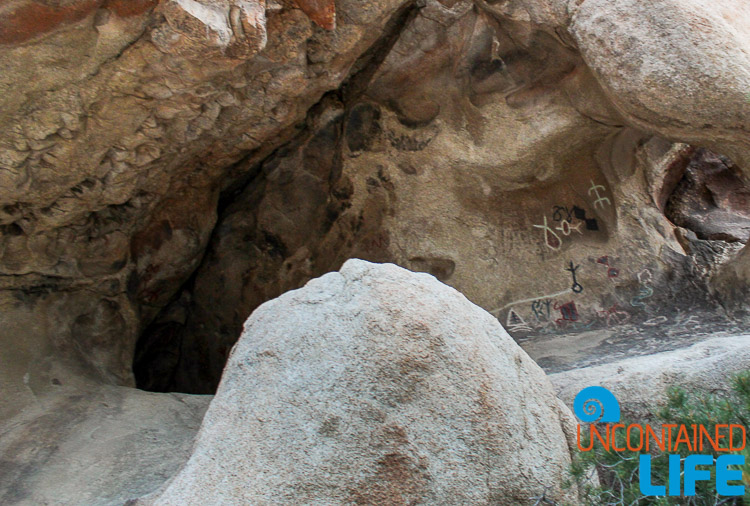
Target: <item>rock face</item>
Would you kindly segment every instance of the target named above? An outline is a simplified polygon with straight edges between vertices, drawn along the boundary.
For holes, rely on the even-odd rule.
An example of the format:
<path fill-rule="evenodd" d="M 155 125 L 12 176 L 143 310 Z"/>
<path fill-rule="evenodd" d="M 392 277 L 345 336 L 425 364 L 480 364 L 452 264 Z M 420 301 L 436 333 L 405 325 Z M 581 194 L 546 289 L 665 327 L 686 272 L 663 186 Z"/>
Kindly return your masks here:
<path fill-rule="evenodd" d="M 132 498 L 153 491 L 177 471 L 190 454 L 191 445 L 211 396 L 193 396 L 182 394 L 156 394 L 123 387 L 91 385 L 55 375 L 51 384 L 52 392 L 42 394 L 38 384 L 27 384 L 28 389 L 39 393 L 33 405 L 20 414 L 4 422 L 0 434 L 0 503 L 29 505 L 52 504 L 120 505 Z"/>
<path fill-rule="evenodd" d="M 645 330 L 682 328 L 685 314 L 723 314 L 706 283 L 718 264 L 729 259 L 744 240 L 741 201 L 727 196 L 744 190 L 740 166 L 717 164 L 727 173 L 710 183 L 718 198 L 707 211 L 699 206 L 675 206 L 682 196 L 700 193 L 685 180 L 695 171 L 706 171 L 717 155 L 674 140 L 697 140 L 736 153 L 743 136 L 721 143 L 731 129 L 726 116 L 715 116 L 724 102 L 712 101 L 711 110 L 702 111 L 713 127 L 690 128 L 671 116 L 651 94 L 660 94 L 673 101 L 696 81 L 676 76 L 675 57 L 686 65 L 695 57 L 681 45 L 666 50 L 655 43 L 647 49 L 634 43 L 621 48 L 607 47 L 607 15 L 625 16 L 625 11 L 613 2 L 585 2 L 560 19 L 534 2 L 508 2 L 505 8 L 459 1 L 448 5 L 435 1 L 405 12 L 398 27 L 376 47 L 369 64 L 311 109 L 304 128 L 286 145 L 259 163 L 255 157 L 233 169 L 255 176 L 223 206 L 202 261 L 192 278 L 143 333 L 136 352 L 135 369 L 139 387 L 160 391 L 214 392 L 227 356 L 248 314 L 264 301 L 300 286 L 308 279 L 339 268 L 347 258 L 356 257 L 432 273 L 499 318 L 515 338 L 544 340 L 585 331 L 610 332 L 627 324 L 645 323 Z M 639 23 L 672 23 L 675 31 L 694 21 L 700 9 L 657 18 L 635 5 Z M 628 62 L 629 76 L 614 75 L 623 66 L 619 59 L 649 58 L 664 65 L 640 70 Z M 729 82 L 717 81 L 739 115 L 748 108 Z M 730 173 L 735 178 L 722 186 L 714 184 Z M 649 82 L 632 89 L 628 78 Z M 638 89 L 649 101 L 636 102 Z M 716 325 L 730 325 L 722 315 Z M 655 119 L 649 125 L 635 116 Z M 728 41 L 724 52 L 735 54 Z"/>
<path fill-rule="evenodd" d="M 5 383 L 2 413 L 16 413 L 32 400 L 23 384 L 24 375 L 37 376 L 37 365 L 52 360 L 97 381 L 161 391 L 212 393 L 244 320 L 258 305 L 341 265 L 349 257 L 388 262 L 438 276 L 500 319 L 517 339 L 542 339 L 633 324 L 669 329 L 682 326 L 684 314 L 741 315 L 748 285 L 747 253 L 734 257 L 747 237 L 746 189 L 750 71 L 747 2 L 571 0 L 445 0 L 364 2 L 319 0 L 9 0 L 0 5 L 0 245 L 0 326 L 11 330 L 0 336 Z"/>
<path fill-rule="evenodd" d="M 34 365 L 53 355 L 87 375 L 110 384 L 135 385 L 132 370 L 135 343 L 144 328 L 183 285 L 200 262 L 216 221 L 220 196 L 253 175 L 232 169 L 238 160 L 262 160 L 296 133 L 295 127 L 325 92 L 335 88 L 369 59 L 358 60 L 389 31 L 383 28 L 401 15 L 405 1 L 341 4 L 335 32 L 321 28 L 315 22 L 333 29 L 335 16 L 330 3 L 299 2 L 304 6 L 239 0 L 122 1 L 118 0 L 14 0 L 0 4 L 0 162 L 0 320 L 4 328 L 19 330 L 15 337 L 0 334 L 4 351 L 19 344 L 5 345 L 5 338 L 36 343 L 19 351 L 13 369 L 22 372 L 7 380 L 9 390 L 23 392 L 23 374 L 36 375 Z M 20 395 L 15 409 L 22 409 L 27 399 Z"/>
<path fill-rule="evenodd" d="M 750 237 L 750 192 L 742 174 L 726 157 L 720 157 L 704 149 L 700 149 L 691 157 L 684 174 L 666 203 L 665 213 L 672 223 L 694 232 L 698 239 L 746 243 Z"/>
<path fill-rule="evenodd" d="M 750 4 L 745 0 L 502 0 L 336 0 L 0 0 L 0 316 L 0 422 L 23 428 L 0 436 L 3 454 L 22 451 L 35 426 L 49 432 L 73 423 L 56 417 L 58 402 L 84 406 L 57 387 L 80 384 L 83 392 L 125 399 L 155 399 L 114 386 L 135 386 L 154 391 L 213 393 L 246 318 L 260 305 L 358 257 L 431 273 L 492 314 L 549 369 L 559 370 L 597 358 L 632 355 L 634 335 L 651 351 L 691 342 L 721 328 L 747 330 L 750 262 L 747 176 L 750 172 Z M 56 480 L 38 469 L 46 455 L 29 440 L 32 457 L 13 478 L 24 487 Z M 388 479 L 425 474 L 407 450 L 378 468 Z M 0 500 L 46 500 L 50 495 L 7 495 L 14 485 L 2 485 Z M 404 497 L 431 492 L 430 483 L 414 478 Z M 378 495 L 377 479 L 362 483 L 357 493 Z M 145 491 L 159 482 L 138 476 L 134 490 Z M 165 396 L 168 413 L 181 411 Z"/>
<path fill-rule="evenodd" d="M 734 260 L 721 266 L 711 280 L 711 287 L 712 291 L 722 302 L 724 307 L 738 318 L 747 317 L 750 312 L 747 301 L 750 294 L 750 249 L 746 245 L 736 256 Z"/>
<path fill-rule="evenodd" d="M 549 375 L 549 379 L 560 397 L 568 406 L 572 407 L 575 397 L 583 388 L 593 385 L 604 386 L 616 396 L 626 417 L 639 420 L 653 419 L 658 408 L 664 406 L 667 388 L 678 385 L 690 393 L 703 392 L 713 392 L 730 387 L 730 380 L 733 375 L 747 370 L 750 363 L 750 335 L 708 339 L 687 348 L 617 361 L 601 366 L 582 368 Z"/>
<path fill-rule="evenodd" d="M 144 502 L 158 504 L 252 503 L 257 504 L 524 504 L 541 495 L 569 504 L 577 503 L 577 491 L 560 489 L 568 470 L 574 427 L 571 413 L 557 400 L 542 370 L 516 345 L 493 317 L 468 301 L 465 297 L 426 274 L 415 274 L 395 266 L 349 260 L 339 272 L 330 273 L 259 307 L 248 320 L 242 337 L 232 351 L 218 391 L 207 412 L 190 460 L 162 493 Z"/>

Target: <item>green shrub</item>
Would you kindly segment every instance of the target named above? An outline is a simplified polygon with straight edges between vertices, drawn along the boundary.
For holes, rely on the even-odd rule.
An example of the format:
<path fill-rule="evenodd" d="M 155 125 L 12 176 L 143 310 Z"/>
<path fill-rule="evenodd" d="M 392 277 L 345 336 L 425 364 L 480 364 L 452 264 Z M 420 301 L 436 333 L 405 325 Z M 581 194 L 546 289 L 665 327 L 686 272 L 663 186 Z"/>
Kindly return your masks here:
<path fill-rule="evenodd" d="M 646 451 L 608 451 L 595 441 L 594 449 L 587 452 L 580 452 L 574 460 L 571 471 L 573 479 L 570 484 L 580 486 L 587 504 L 598 506 L 607 505 L 750 505 L 750 453 L 746 447 L 741 453 L 745 456 L 745 465 L 741 468 L 746 495 L 742 497 L 729 497 L 719 496 L 715 488 L 715 471 L 712 467 L 711 480 L 696 482 L 696 495 L 692 497 L 646 497 L 641 494 L 639 483 L 639 456 Z M 718 391 L 697 395 L 688 395 L 683 388 L 670 388 L 666 405 L 658 414 L 660 421 L 652 425 L 657 431 L 659 423 L 670 424 L 703 425 L 711 431 L 719 424 L 740 424 L 747 427 L 750 419 L 750 370 L 733 377 L 731 391 Z M 652 457 L 652 484 L 663 485 L 668 482 L 668 453 L 652 447 L 650 453 Z M 683 458 L 692 453 L 711 454 L 716 458 L 729 452 L 716 453 L 710 445 L 704 444 L 702 452 L 689 451 L 686 445 L 680 445 L 679 452 Z M 625 431 L 616 431 L 617 448 L 626 447 Z M 581 446 L 586 449 L 590 443 L 588 430 L 581 429 Z M 588 477 L 598 474 L 600 486 L 596 487 L 590 486 Z M 639 431 L 631 431 L 632 447 L 638 447 Z M 728 448 L 726 441 L 722 441 L 722 448 Z"/>

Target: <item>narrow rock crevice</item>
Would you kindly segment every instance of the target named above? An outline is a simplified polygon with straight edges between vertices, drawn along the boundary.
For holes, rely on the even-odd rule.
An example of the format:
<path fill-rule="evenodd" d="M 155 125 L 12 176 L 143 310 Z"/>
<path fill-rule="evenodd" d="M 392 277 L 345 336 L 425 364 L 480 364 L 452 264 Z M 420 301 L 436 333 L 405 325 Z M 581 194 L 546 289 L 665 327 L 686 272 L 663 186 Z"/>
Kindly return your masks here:
<path fill-rule="evenodd" d="M 337 268 L 349 257 L 347 245 L 339 237 L 336 247 L 321 246 L 327 253 L 314 253 L 348 205 L 351 181 L 341 180 L 341 141 L 356 104 L 364 94 L 370 81 L 404 30 L 420 10 L 414 1 L 395 11 L 383 34 L 351 67 L 350 74 L 338 89 L 328 92 L 308 110 L 305 120 L 292 139 L 282 144 L 259 163 L 248 163 L 254 159 L 252 153 L 226 172 L 243 174 L 220 195 L 218 202 L 219 217 L 201 262 L 173 298 L 144 330 L 137 343 L 133 364 L 137 387 L 162 392 L 212 393 L 217 385 L 228 352 L 239 335 L 242 323 L 254 307 L 288 289 L 296 288 L 312 277 Z M 202 312 L 195 307 L 195 293 L 201 285 L 223 283 L 211 277 L 226 275 L 212 268 L 226 240 L 239 242 L 254 253 L 236 260 L 237 274 L 246 277 L 259 267 L 259 258 L 265 258 L 258 283 L 264 287 L 236 308 L 216 308 L 217 312 L 235 312 L 232 318 L 221 317 L 207 332 L 195 331 L 196 320 L 217 321 L 209 314 L 193 315 Z M 299 247 L 291 250 L 282 236 L 257 221 L 261 206 L 270 180 L 283 187 L 299 176 L 308 180 L 295 182 L 297 204 L 282 196 L 280 204 L 294 214 L 299 204 L 307 209 L 295 218 L 299 223 L 289 223 L 297 243 L 305 242 L 307 251 L 313 251 L 309 260 L 288 259 Z M 296 152 L 300 152 L 299 165 L 286 168 L 278 164 Z M 184 342 L 186 332 L 200 334 L 202 344 Z M 225 228 L 236 226 L 237 219 L 243 223 L 229 240 Z M 285 222 L 289 219 L 281 208 L 276 218 Z M 312 237 L 296 229 L 299 225 L 314 233 Z"/>

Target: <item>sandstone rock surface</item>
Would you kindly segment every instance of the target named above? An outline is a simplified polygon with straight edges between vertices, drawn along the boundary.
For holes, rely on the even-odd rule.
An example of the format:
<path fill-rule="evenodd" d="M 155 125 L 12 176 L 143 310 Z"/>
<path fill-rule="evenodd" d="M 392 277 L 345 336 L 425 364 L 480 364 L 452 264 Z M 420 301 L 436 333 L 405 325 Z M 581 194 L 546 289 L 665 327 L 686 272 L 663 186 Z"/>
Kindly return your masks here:
<path fill-rule="evenodd" d="M 716 3 L 703 0 L 657 0 L 649 3 L 636 0 L 589 0 L 582 2 L 573 0 L 564 2 L 569 5 L 569 29 L 581 53 L 617 109 L 623 113 L 629 123 L 671 139 L 718 148 L 748 169 L 748 117 L 750 106 L 747 96 L 750 85 L 750 39 L 747 28 L 750 24 L 750 6 L 741 0 Z"/>
<path fill-rule="evenodd" d="M 713 292 L 722 302 L 724 307 L 733 314 L 739 317 L 746 316 L 750 313 L 750 308 L 748 305 L 748 297 L 750 297 L 750 249 L 746 245 L 736 256 L 734 260 L 721 266 L 720 268 L 711 279 L 711 288 Z"/>
<path fill-rule="evenodd" d="M 8 327 L 21 328 L 29 317 L 44 324 L 33 330 L 40 349 L 73 356 L 100 382 L 133 385 L 133 356 L 139 386 L 154 390 L 213 393 L 227 355 L 245 319 L 257 305 L 357 257 L 431 272 L 495 315 L 517 335 L 561 334 L 656 318 L 668 303 L 717 306 L 705 286 L 708 269 L 691 270 L 696 248 L 679 243 L 679 229 L 664 216 L 663 199 L 668 197 L 684 143 L 704 146 L 733 159 L 737 173 L 748 173 L 748 7 L 745 2 L 569 0 L 441 1 L 332 2 L 323 0 L 133 0 L 13 0 L 0 5 L 0 279 L 0 317 Z M 733 298 L 742 276 L 713 284 L 717 299 Z M 697 227 L 697 236 L 726 237 L 724 231 L 687 217 L 680 226 Z M 733 223 L 734 217 L 712 212 L 710 219 Z M 45 358 L 31 351 L 29 364 Z M 17 377 L 9 388 L 22 391 Z M 745 228 L 729 236 L 745 238 Z"/>
<path fill-rule="evenodd" d="M 220 196 L 252 176 L 232 169 L 237 160 L 263 159 L 291 137 L 311 106 L 358 69 L 354 64 L 379 40 L 389 22 L 399 17 L 405 1 L 341 4 L 335 32 L 317 27 L 297 5 L 236 0 L 166 1 L 74 0 L 62 2 L 15 0 L 0 5 L 0 202 L 0 318 L 6 328 L 25 328 L 29 319 L 39 323 L 30 339 L 38 345 L 24 349 L 22 370 L 52 351 L 58 355 L 74 355 L 92 377 L 110 384 L 134 385 L 132 366 L 135 344 L 142 331 L 199 265 L 217 218 Z M 299 3 L 321 23 L 332 29 L 333 13 L 329 4 Z M 19 375 L 11 380 L 7 388 L 23 391 Z"/>
<path fill-rule="evenodd" d="M 394 265 L 348 260 L 339 272 L 329 273 L 260 306 L 248 320 L 242 337 L 233 349 L 218 391 L 206 414 L 190 460 L 161 493 L 146 502 L 156 504 L 524 504 L 541 495 L 570 503 L 577 503 L 577 491 L 561 489 L 570 462 L 572 415 L 556 398 L 542 370 L 515 344 L 493 317 L 429 275 L 411 273 Z"/>

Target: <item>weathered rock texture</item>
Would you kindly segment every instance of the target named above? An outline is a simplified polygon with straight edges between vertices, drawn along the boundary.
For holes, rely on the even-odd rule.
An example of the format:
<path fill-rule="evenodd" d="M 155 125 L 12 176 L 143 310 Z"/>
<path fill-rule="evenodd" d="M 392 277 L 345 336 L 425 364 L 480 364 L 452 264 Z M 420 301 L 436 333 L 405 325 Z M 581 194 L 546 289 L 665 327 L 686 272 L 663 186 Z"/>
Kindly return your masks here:
<path fill-rule="evenodd" d="M 687 165 L 703 171 L 711 154 L 664 138 L 696 140 L 694 132 L 703 132 L 702 142 L 735 152 L 743 137 L 724 144 L 716 142 L 727 118 L 688 134 L 689 124 L 677 135 L 672 117 L 651 113 L 661 119 L 648 127 L 633 115 L 647 116 L 629 84 L 624 104 L 613 90 L 620 85 L 616 68 L 590 66 L 605 14 L 623 15 L 619 6 L 600 6 L 600 12 L 582 4 L 565 29 L 565 22 L 531 2 L 512 2 L 503 9 L 483 4 L 429 2 L 401 17 L 402 24 L 379 47 L 370 64 L 309 111 L 305 128 L 290 143 L 264 160 L 239 163 L 235 170 L 258 175 L 223 207 L 203 261 L 191 281 L 143 334 L 135 362 L 139 385 L 154 390 L 213 392 L 228 353 L 246 316 L 263 301 L 301 285 L 306 279 L 338 268 L 347 257 L 393 262 L 414 270 L 430 272 L 500 318 L 516 337 L 545 336 L 613 327 L 636 321 L 677 326 L 678 312 L 721 311 L 706 288 L 706 280 L 738 247 L 725 243 L 742 221 L 735 202 L 717 203 L 707 222 L 728 211 L 731 223 L 716 223 L 706 236 L 694 221 L 671 220 L 665 214 L 672 193 L 683 191 Z M 658 72 L 677 72 L 671 62 L 651 69 L 651 92 L 675 99 L 676 87 L 696 85 L 681 78 L 672 83 Z M 655 45 L 642 55 L 658 62 L 672 57 Z M 664 18 L 677 25 L 696 16 L 698 11 Z M 638 47 L 626 47 L 617 57 L 633 59 Z M 682 60 L 694 58 L 680 41 L 680 53 Z M 736 187 L 744 188 L 742 178 L 733 166 Z M 736 113 L 748 109 L 733 98 Z M 666 22 L 646 15 L 639 22 Z"/>
<path fill-rule="evenodd" d="M 748 303 L 750 296 L 750 249 L 746 245 L 736 257 L 733 261 L 722 265 L 713 277 L 711 287 L 712 292 L 720 299 L 727 310 L 738 318 L 747 317 L 750 310 Z"/>
<path fill-rule="evenodd" d="M 518 337 L 559 335 L 640 321 L 674 325 L 676 312 L 719 311 L 716 300 L 736 314 L 744 303 L 746 262 L 741 259 L 717 270 L 745 241 L 744 180 L 748 165 L 750 9 L 746 2 L 599 0 L 415 1 L 353 2 L 349 1 L 153 0 L 11 0 L 0 5 L 0 207 L 0 324 L 11 331 L 2 342 L 30 341 L 7 384 L 15 411 L 24 407 L 22 376 L 53 355 L 77 372 L 111 384 L 133 385 L 133 361 L 139 387 L 211 393 L 244 320 L 256 306 L 356 256 L 431 272 L 495 315 Z M 689 196 L 693 191 L 712 198 L 711 209 Z M 717 169 L 711 179 L 690 176 L 711 166 Z"/>
<path fill-rule="evenodd" d="M 510 338 L 495 318 L 431 276 L 413 273 L 390 264 L 378 265 L 350 259 L 339 272 L 327 274 L 258 307 L 248 320 L 242 337 L 232 351 L 220 387 L 206 414 L 189 462 L 150 504 L 474 504 L 526 504 L 539 495 L 568 504 L 578 503 L 575 489 L 560 489 L 567 475 L 575 430 L 572 415 L 556 398 L 543 371 Z"/>
<path fill-rule="evenodd" d="M 687 166 L 683 177 L 675 187 L 666 204 L 665 214 L 674 224 L 694 232 L 696 237 L 703 240 L 714 240 L 746 243 L 750 235 L 750 192 L 741 172 L 727 159 L 702 149 L 695 152 Z"/>
<path fill-rule="evenodd" d="M 390 20 L 401 18 L 403 2 L 341 5 L 336 31 L 322 30 L 295 6 L 238 1 L 107 2 L 82 0 L 45 3 L 20 0 L 0 5 L 0 121 L 5 126 L 0 133 L 0 274 L 3 329 L 18 329 L 36 343 L 15 367 L 22 373 L 9 380 L 8 388 L 19 391 L 23 372 L 35 373 L 30 365 L 51 355 L 70 356 L 86 373 L 110 383 L 133 384 L 132 362 L 135 343 L 143 328 L 176 292 L 200 262 L 215 223 L 220 192 L 253 175 L 233 170 L 233 164 L 242 158 L 262 160 L 294 132 L 294 127 L 325 91 L 338 87 L 359 59 L 376 43 Z M 318 15 L 301 2 L 319 22 L 332 29 L 329 8 Z M 38 327 L 27 330 L 29 319 Z"/>
<path fill-rule="evenodd" d="M 548 367 L 558 370 L 592 357 L 565 358 L 571 333 L 588 355 L 598 355 L 614 342 L 615 355 L 628 355 L 636 331 L 647 348 L 655 335 L 689 343 L 697 330 L 745 327 L 750 281 L 750 252 L 747 247 L 750 84 L 750 5 L 744 0 L 505 0 L 387 0 L 376 2 L 311 0 L 8 0 L 0 2 L 0 323 L 0 423 L 28 415 L 42 396 L 60 394 L 53 382 L 140 386 L 155 391 L 213 392 L 245 319 L 258 305 L 358 257 L 433 273 L 494 315 Z"/>

